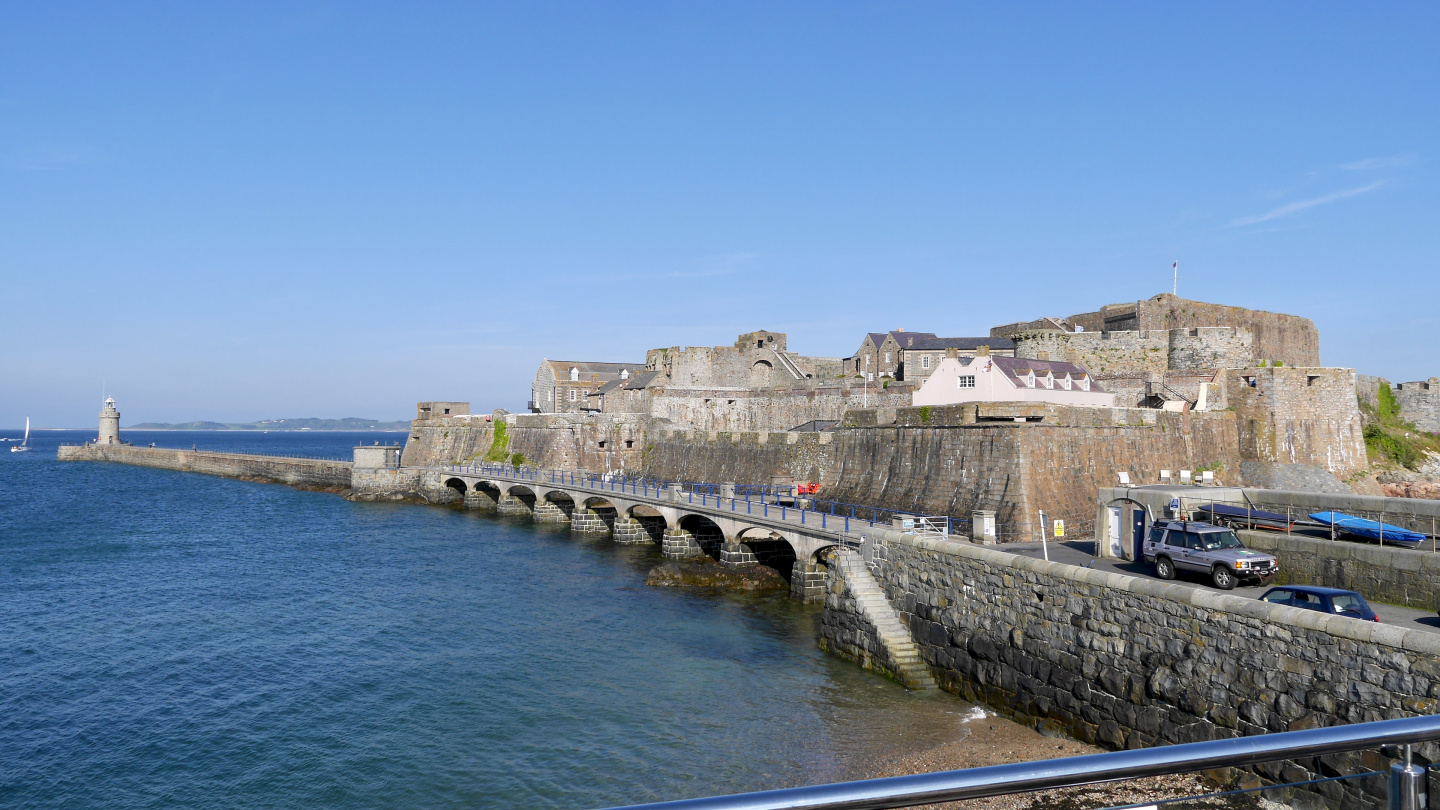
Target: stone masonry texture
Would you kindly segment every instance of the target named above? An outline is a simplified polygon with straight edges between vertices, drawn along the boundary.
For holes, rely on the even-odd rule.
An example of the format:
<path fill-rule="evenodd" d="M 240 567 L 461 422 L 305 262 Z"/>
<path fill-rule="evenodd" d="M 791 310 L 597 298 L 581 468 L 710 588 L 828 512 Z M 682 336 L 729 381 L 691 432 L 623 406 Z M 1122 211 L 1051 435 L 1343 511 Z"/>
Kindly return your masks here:
<path fill-rule="evenodd" d="M 61 460 L 86 460 L 111 461 L 140 466 L 208 474 L 261 482 L 282 483 L 306 489 L 343 490 L 351 487 L 352 462 L 261 456 L 243 454 L 136 447 L 125 445 L 92 445 L 61 447 L 57 456 Z"/>
<path fill-rule="evenodd" d="M 1040 728 L 1117 750 L 1440 713 L 1440 637 L 1424 632 L 1307 611 L 1214 592 L 1032 559 L 963 543 L 924 539 L 889 531 L 870 532 L 865 550 L 873 573 L 904 618 L 942 687 Z M 1227 781 L 1246 786 L 1384 769 L 1388 764 L 1373 753 L 1332 756 L 1269 764 L 1220 774 Z M 1304 806 L 1368 808 L 1381 806 L 1384 782 L 1355 780 L 1315 785 Z M 827 647 L 854 660 L 874 653 L 865 647 L 866 634 L 840 600 L 828 600 L 823 624 Z M 1436 761 L 1440 747 L 1433 743 L 1417 747 L 1422 761 Z M 829 593 L 843 597 L 844 587 L 832 582 Z"/>

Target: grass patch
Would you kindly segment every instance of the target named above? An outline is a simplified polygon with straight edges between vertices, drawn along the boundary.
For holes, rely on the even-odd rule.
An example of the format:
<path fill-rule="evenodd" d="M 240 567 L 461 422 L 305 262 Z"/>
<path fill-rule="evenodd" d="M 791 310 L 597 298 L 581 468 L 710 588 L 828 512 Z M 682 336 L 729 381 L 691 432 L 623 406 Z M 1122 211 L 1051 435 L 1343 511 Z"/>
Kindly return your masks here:
<path fill-rule="evenodd" d="M 931 406 L 922 406 L 919 411 L 920 420 L 922 424 L 928 424 L 930 423 L 932 411 Z"/>
<path fill-rule="evenodd" d="M 482 459 L 487 462 L 500 463 L 507 461 L 509 436 L 506 423 L 502 421 L 495 421 L 491 446 Z"/>
<path fill-rule="evenodd" d="M 526 464 L 528 460 L 522 453 L 515 453 L 510 458 L 511 465 L 515 467 L 520 467 Z"/>

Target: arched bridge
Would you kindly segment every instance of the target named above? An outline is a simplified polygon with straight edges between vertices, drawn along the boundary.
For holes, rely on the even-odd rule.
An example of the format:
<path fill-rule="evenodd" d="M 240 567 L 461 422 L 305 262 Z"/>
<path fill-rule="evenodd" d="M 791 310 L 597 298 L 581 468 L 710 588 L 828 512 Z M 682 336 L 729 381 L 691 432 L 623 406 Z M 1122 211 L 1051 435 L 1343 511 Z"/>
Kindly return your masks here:
<path fill-rule="evenodd" d="M 724 485 L 686 485 L 652 481 L 612 480 L 582 472 L 515 468 L 504 464 L 434 467 L 435 481 L 463 496 L 465 507 L 512 515 L 528 515 L 538 522 L 568 524 L 573 531 L 609 535 L 618 543 L 654 543 L 660 545 L 665 556 L 674 559 L 708 556 L 724 564 L 739 565 L 758 562 L 773 567 L 792 582 L 792 595 L 809 600 L 823 597 L 823 572 L 821 557 L 825 550 L 838 545 L 859 546 L 862 531 L 890 513 L 873 510 L 865 518 L 816 510 L 814 501 L 777 498 L 764 492 Z"/>

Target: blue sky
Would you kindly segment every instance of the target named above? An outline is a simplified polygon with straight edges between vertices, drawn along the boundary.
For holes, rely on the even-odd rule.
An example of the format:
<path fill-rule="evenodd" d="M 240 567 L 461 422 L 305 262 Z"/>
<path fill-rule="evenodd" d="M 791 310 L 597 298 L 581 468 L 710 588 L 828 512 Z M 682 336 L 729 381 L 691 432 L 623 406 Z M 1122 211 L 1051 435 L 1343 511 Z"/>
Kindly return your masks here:
<path fill-rule="evenodd" d="M 966 336 L 1012 320 L 1080 312 L 1169 290 L 1171 261 L 1180 261 L 1182 296 L 1311 316 L 1321 329 L 1323 361 L 1405 381 L 1440 374 L 1440 199 L 1437 195 L 1437 4 L 728 3 L 3 3 L 0 11 L 0 425 L 91 426 L 104 384 L 120 402 L 126 422 L 311 416 L 409 418 L 418 399 L 457 399 L 521 411 L 539 359 L 640 360 L 649 346 L 730 344 L 741 331 L 779 329 L 805 354 L 850 355 L 866 331 L 900 328 Z"/>

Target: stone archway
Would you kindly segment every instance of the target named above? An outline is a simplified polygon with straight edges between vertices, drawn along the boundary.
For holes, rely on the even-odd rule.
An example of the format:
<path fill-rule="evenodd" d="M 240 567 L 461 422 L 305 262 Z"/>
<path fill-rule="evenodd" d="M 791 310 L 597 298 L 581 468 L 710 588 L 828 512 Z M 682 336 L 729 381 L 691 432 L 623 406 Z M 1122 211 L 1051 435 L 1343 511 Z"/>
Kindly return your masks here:
<path fill-rule="evenodd" d="M 668 528 L 668 520 L 655 509 L 642 505 L 637 505 L 629 508 L 623 516 L 618 516 L 612 529 L 615 542 L 623 544 L 660 544 Z"/>

